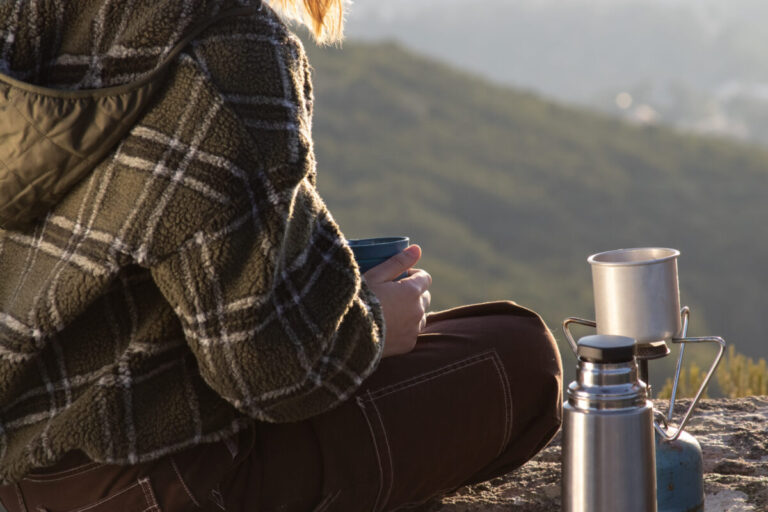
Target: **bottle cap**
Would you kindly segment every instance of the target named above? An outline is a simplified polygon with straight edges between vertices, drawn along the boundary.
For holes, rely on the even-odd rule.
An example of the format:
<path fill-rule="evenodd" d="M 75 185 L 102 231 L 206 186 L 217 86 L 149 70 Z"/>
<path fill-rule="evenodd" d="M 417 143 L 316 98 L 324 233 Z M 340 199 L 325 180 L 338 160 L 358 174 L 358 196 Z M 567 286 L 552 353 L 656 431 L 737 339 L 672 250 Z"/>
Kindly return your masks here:
<path fill-rule="evenodd" d="M 632 361 L 635 356 L 636 347 L 636 343 L 634 339 L 628 337 L 616 335 L 591 335 L 579 339 L 577 349 L 577 354 L 579 358 L 585 361 L 595 363 L 619 363 Z"/>

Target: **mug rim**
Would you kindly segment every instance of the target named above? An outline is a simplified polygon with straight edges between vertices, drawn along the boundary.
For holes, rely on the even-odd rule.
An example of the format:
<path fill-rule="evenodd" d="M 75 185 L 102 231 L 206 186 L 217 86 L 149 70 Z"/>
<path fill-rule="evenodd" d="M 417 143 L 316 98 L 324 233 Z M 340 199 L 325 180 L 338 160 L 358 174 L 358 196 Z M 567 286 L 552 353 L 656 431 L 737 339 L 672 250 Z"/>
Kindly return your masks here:
<path fill-rule="evenodd" d="M 403 236 L 393 236 L 389 237 L 375 237 L 371 238 L 349 239 L 347 240 L 349 247 L 364 247 L 376 245 L 393 244 L 400 242 L 405 242 L 409 241 L 409 237 Z"/>
<path fill-rule="evenodd" d="M 380 237 L 346 240 L 353 253 L 356 260 L 387 257 L 391 257 L 405 249 L 409 246 L 410 242 L 409 237 L 403 236 L 392 236 L 388 237 Z"/>
<path fill-rule="evenodd" d="M 640 247 L 636 248 L 628 248 L 605 251 L 591 255 L 587 260 L 590 265 L 597 266 L 620 267 L 649 265 L 674 260 L 681 255 L 679 250 L 670 248 L 658 247 Z M 604 260 L 607 258 L 620 255 L 633 257 L 639 255 L 640 259 L 628 259 Z M 642 255 L 646 253 L 646 258 Z"/>

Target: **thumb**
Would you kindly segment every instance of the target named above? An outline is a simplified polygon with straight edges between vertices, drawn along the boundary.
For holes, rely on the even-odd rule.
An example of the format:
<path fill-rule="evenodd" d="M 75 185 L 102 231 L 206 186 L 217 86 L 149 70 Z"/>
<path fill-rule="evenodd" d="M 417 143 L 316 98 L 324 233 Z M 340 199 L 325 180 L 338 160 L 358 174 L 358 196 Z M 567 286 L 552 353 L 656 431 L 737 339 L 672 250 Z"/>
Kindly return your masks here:
<path fill-rule="evenodd" d="M 409 247 L 368 271 L 364 274 L 367 281 L 372 282 L 387 282 L 392 281 L 416 264 L 421 257 L 421 248 L 417 245 L 411 245 Z"/>

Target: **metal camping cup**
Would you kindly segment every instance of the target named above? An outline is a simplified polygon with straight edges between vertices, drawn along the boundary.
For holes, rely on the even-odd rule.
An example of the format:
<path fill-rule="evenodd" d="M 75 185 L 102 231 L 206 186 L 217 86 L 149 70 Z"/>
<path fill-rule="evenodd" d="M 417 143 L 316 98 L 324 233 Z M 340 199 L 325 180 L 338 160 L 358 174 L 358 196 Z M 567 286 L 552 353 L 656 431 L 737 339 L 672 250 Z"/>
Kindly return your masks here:
<path fill-rule="evenodd" d="M 632 337 L 640 344 L 659 341 L 669 341 L 674 337 L 679 337 L 682 328 L 678 281 L 677 259 L 681 253 L 675 249 L 659 248 L 635 248 L 610 251 L 593 255 L 588 258 L 592 271 L 596 321 L 598 334 L 617 335 Z"/>

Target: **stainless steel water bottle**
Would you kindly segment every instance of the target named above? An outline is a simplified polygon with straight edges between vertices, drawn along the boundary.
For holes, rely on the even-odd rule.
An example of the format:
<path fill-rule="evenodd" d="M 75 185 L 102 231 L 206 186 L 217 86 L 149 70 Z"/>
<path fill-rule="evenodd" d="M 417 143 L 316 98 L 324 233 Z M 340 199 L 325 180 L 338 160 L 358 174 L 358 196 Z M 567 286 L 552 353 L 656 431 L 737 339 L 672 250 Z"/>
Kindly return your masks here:
<path fill-rule="evenodd" d="M 638 378 L 634 339 L 622 336 L 606 335 L 581 337 L 577 345 L 578 364 L 577 379 L 568 387 L 568 400 L 564 405 L 562 486 L 563 508 L 565 512 L 657 512 L 653 414 L 652 404 L 647 397 L 646 384 Z"/>

